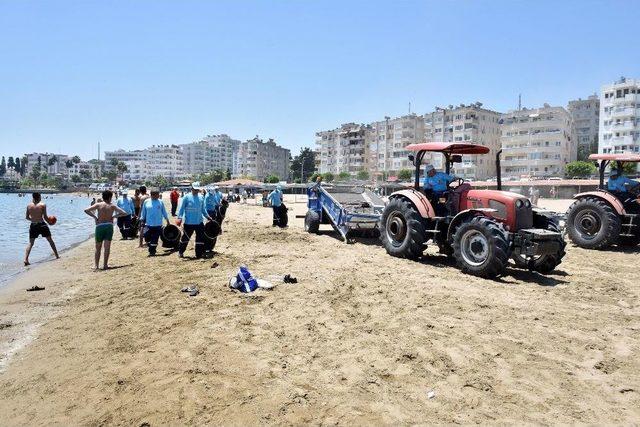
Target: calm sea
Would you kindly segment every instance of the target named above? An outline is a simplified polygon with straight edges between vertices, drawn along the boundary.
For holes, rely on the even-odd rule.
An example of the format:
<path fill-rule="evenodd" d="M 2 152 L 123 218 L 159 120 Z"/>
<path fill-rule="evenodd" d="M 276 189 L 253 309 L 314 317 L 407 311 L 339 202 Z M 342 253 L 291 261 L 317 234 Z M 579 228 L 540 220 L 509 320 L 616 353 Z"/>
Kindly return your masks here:
<path fill-rule="evenodd" d="M 26 205 L 31 202 L 31 195 L 27 194 L 23 197 L 13 194 L 0 193 L 0 286 L 6 284 L 11 277 L 20 272 L 26 270 L 22 263 L 24 258 L 24 251 L 28 242 L 29 221 L 25 220 Z M 57 216 L 58 221 L 54 226 L 50 226 L 51 233 L 59 252 L 87 239 L 93 232 L 93 220 L 82 211 L 90 205 L 91 198 L 63 194 L 54 194 L 52 195 L 43 195 L 43 200 L 46 204 L 48 214 Z M 47 240 L 40 237 L 36 241 L 30 256 L 30 261 L 32 265 L 54 258 Z"/>

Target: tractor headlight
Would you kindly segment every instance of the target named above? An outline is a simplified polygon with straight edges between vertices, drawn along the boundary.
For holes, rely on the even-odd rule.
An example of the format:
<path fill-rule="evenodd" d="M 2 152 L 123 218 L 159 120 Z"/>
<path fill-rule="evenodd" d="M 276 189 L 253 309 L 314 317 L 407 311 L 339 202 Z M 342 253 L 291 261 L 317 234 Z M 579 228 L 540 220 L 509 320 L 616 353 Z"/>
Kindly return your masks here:
<path fill-rule="evenodd" d="M 528 199 L 524 201 L 524 203 L 525 207 L 529 208 L 531 207 L 531 203 Z"/>
<path fill-rule="evenodd" d="M 517 209 L 523 208 L 521 207 L 525 204 L 524 203 L 522 199 L 518 199 L 517 201 L 516 199 L 515 205 Z"/>

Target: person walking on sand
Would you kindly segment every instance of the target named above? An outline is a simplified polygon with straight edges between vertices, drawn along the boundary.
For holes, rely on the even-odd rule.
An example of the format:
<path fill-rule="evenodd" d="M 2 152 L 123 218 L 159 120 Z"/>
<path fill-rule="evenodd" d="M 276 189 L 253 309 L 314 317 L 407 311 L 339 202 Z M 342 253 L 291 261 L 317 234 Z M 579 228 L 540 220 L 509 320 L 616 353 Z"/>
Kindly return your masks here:
<path fill-rule="evenodd" d="M 132 227 L 132 216 L 134 213 L 134 205 L 132 200 L 128 196 L 127 191 L 122 191 L 120 196 L 117 200 L 116 205 L 121 209 L 126 212 L 128 212 L 126 216 L 117 218 L 117 225 L 120 231 L 122 239 L 133 238 L 134 235 Z"/>
<path fill-rule="evenodd" d="M 159 189 L 151 189 L 150 193 L 151 197 L 144 202 L 141 208 L 140 219 L 145 222 L 144 233 L 144 237 L 148 245 L 149 256 L 155 256 L 159 238 L 162 232 L 163 218 L 169 223 L 169 218 L 163 202 L 159 200 Z"/>
<path fill-rule="evenodd" d="M 176 214 L 178 203 L 180 196 L 178 192 L 176 187 L 173 187 L 173 188 L 170 194 L 171 210 L 171 215 L 175 218 Z"/>
<path fill-rule="evenodd" d="M 147 195 L 147 190 L 146 186 L 143 185 L 139 187 L 139 191 L 140 207 L 149 197 L 148 193 Z M 138 226 L 139 224 L 139 243 L 138 247 L 140 248 L 143 247 L 143 237 L 144 221 L 140 220 Z"/>
<path fill-rule="evenodd" d="M 218 213 L 220 201 L 215 191 L 215 188 L 209 187 L 206 194 L 204 198 L 205 208 L 208 215 L 212 218 L 217 221 L 218 219 Z"/>
<path fill-rule="evenodd" d="M 103 269 L 107 271 L 110 252 L 110 247 L 113 235 L 113 218 L 126 216 L 127 212 L 115 205 L 111 203 L 113 194 L 109 189 L 102 193 L 102 201 L 84 210 L 86 214 L 94 218 L 96 224 L 95 231 L 95 270 L 99 270 L 99 264 L 102 248 L 104 245 L 104 254 Z"/>
<path fill-rule="evenodd" d="M 195 252 L 196 258 L 201 258 L 204 252 L 204 230 L 203 217 L 212 220 L 206 210 L 206 206 L 203 199 L 199 194 L 200 188 L 199 182 L 192 183 L 192 190 L 191 194 L 184 196 L 178 214 L 178 218 L 183 221 L 183 232 L 180 243 L 179 250 L 179 257 L 183 257 L 192 234 L 195 232 Z"/>
<path fill-rule="evenodd" d="M 50 222 L 46 209 L 46 204 L 41 201 L 41 194 L 35 191 L 32 195 L 32 203 L 29 204 L 26 209 L 26 220 L 30 221 L 29 236 L 29 242 L 26 249 L 24 263 L 25 266 L 30 265 L 29 256 L 36 239 L 40 236 L 44 237 L 49 243 L 56 259 L 59 257 L 55 244 L 51 236 L 49 226 L 46 224 Z"/>

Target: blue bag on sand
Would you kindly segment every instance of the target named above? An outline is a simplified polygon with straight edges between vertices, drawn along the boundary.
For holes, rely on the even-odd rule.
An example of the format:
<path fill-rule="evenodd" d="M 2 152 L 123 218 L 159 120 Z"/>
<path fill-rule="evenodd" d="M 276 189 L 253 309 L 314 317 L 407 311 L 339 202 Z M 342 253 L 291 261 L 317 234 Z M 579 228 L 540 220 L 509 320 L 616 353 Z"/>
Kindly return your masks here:
<path fill-rule="evenodd" d="M 241 292 L 248 293 L 252 292 L 258 288 L 257 280 L 253 277 L 246 266 L 241 266 L 235 279 L 235 287 L 232 282 L 232 287 L 241 291 Z"/>

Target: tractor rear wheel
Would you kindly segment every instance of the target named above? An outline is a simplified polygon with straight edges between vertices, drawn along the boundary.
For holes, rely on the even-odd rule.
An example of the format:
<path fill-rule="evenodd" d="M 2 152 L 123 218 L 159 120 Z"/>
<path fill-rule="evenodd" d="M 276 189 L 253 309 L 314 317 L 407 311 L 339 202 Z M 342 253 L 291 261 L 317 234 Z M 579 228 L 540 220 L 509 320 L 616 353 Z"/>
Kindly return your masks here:
<path fill-rule="evenodd" d="M 393 256 L 414 259 L 418 259 L 422 254 L 425 248 L 425 243 L 427 239 L 424 221 L 411 202 L 403 198 L 392 198 L 384 209 L 379 225 L 380 235 L 380 239 L 388 254 Z"/>
<path fill-rule="evenodd" d="M 557 253 L 553 254 L 547 254 L 538 256 L 534 256 L 530 263 L 528 259 L 520 254 L 515 248 L 512 258 L 517 267 L 525 269 L 529 269 L 544 274 L 550 273 L 561 263 L 565 253 L 564 249 L 566 244 L 561 237 L 561 245 Z M 560 229 L 556 221 L 551 218 L 543 217 L 537 225 L 541 228 L 551 231 L 561 233 Z"/>
<path fill-rule="evenodd" d="M 318 233 L 320 224 L 320 217 L 319 213 L 312 210 L 308 210 L 305 216 L 304 227 L 305 231 L 312 233 Z"/>
<path fill-rule="evenodd" d="M 621 221 L 619 216 L 615 210 L 606 202 L 597 198 L 590 197 L 577 200 L 572 204 L 568 211 L 566 228 L 573 243 L 580 247 L 587 249 L 602 249 L 616 243 L 618 240 L 621 228 Z"/>
<path fill-rule="evenodd" d="M 480 216 L 473 216 L 457 227 L 452 237 L 453 255 L 459 268 L 465 273 L 487 278 L 495 278 L 503 273 L 507 265 L 510 253 L 510 244 L 508 234 L 500 224 L 486 217 Z"/>

